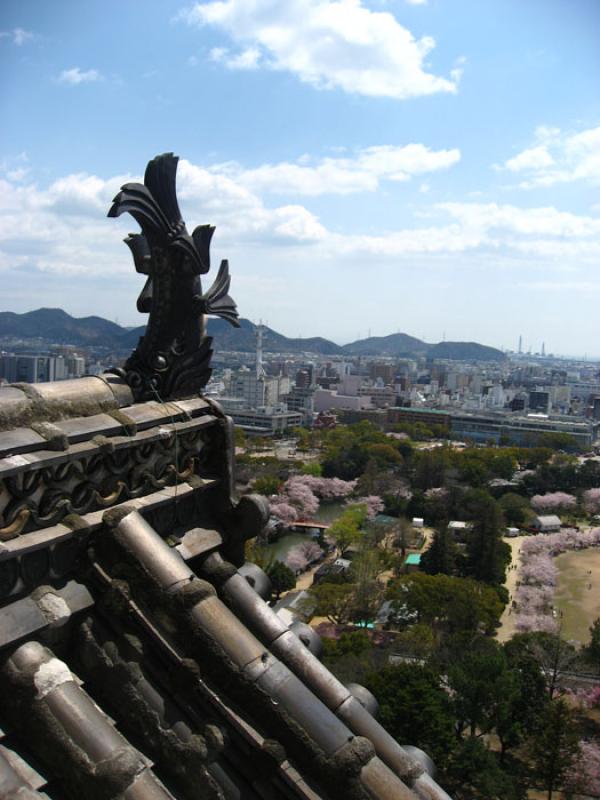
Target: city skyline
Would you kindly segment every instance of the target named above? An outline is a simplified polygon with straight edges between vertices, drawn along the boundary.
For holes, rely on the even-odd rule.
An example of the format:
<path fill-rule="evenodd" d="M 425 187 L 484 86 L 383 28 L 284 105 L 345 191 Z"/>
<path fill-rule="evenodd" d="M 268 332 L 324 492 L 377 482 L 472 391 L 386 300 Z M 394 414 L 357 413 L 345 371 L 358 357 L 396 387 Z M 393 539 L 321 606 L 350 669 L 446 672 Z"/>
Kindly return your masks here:
<path fill-rule="evenodd" d="M 30 0 L 5 3 L 0 13 L 1 105 L 4 123 L 0 136 L 0 269 L 3 275 L 3 309 L 21 312 L 44 306 L 63 307 L 74 316 L 99 315 L 137 326 L 145 319 L 130 312 L 142 284 L 121 241 L 132 223 L 105 219 L 110 202 L 123 181 L 140 179 L 144 163 L 156 153 L 173 150 L 181 157 L 178 184 L 183 215 L 190 228 L 205 222 L 216 224 L 212 259 L 230 258 L 233 294 L 243 317 L 267 322 L 289 337 L 319 335 L 340 343 L 401 331 L 428 341 L 468 340 L 516 351 L 519 334 L 536 351 L 593 357 L 599 282 L 595 269 L 600 253 L 600 101 L 596 92 L 599 59 L 594 36 L 600 13 L 594 2 L 490 2 L 483 8 L 464 2 L 295 0 L 289 3 L 224 1 L 186 4 L 180 0 L 145 4 L 143 17 L 134 2 L 83 5 L 67 1 L 54 6 Z"/>

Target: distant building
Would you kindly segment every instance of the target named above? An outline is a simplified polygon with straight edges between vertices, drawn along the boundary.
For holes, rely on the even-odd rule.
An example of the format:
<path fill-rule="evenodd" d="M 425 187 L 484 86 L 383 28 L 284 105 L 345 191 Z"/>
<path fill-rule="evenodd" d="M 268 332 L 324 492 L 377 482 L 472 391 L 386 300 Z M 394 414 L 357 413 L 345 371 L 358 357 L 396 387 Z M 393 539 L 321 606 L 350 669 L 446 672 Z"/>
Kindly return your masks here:
<path fill-rule="evenodd" d="M 324 430 L 329 430 L 335 428 L 337 424 L 337 416 L 334 414 L 324 412 L 320 412 L 314 420 L 313 425 L 314 428 Z"/>
<path fill-rule="evenodd" d="M 370 398 L 357 396 L 343 395 L 337 393 L 331 390 L 318 389 L 315 393 L 314 398 L 314 408 L 315 412 L 343 409 L 358 410 L 366 408 L 371 405 Z"/>
<path fill-rule="evenodd" d="M 385 383 L 389 384 L 392 383 L 395 376 L 395 372 L 396 368 L 394 364 L 372 362 L 369 365 L 369 376 L 374 380 L 380 377 Z"/>
<path fill-rule="evenodd" d="M 333 562 L 324 564 L 316 570 L 313 576 L 313 586 L 316 585 L 326 577 L 339 576 L 345 576 L 348 572 L 351 566 L 351 560 L 342 558 L 338 558 Z"/>
<path fill-rule="evenodd" d="M 450 428 L 450 421 L 451 417 L 449 412 L 436 409 L 425 408 L 401 407 L 387 408 L 387 420 L 388 424 L 394 424 L 408 422 L 412 424 L 417 423 L 421 423 L 426 426 L 431 425 L 440 425 L 446 428 Z"/>
<path fill-rule="evenodd" d="M 290 390 L 289 394 L 285 395 L 284 399 L 289 411 L 293 411 L 301 413 L 308 417 L 312 417 L 314 410 L 314 404 L 315 386 L 299 386 L 297 385 Z"/>
<path fill-rule="evenodd" d="M 8 383 L 21 382 L 50 382 L 83 376 L 85 372 L 85 359 L 76 355 L 61 356 L 3 354 L 0 358 L 0 378 L 4 378 Z"/>
<path fill-rule="evenodd" d="M 536 517 L 532 524 L 533 528 L 541 533 L 551 533 L 559 531 L 561 527 L 561 519 L 556 515 L 541 515 Z"/>
<path fill-rule="evenodd" d="M 416 553 L 414 554 L 409 554 L 406 558 L 404 564 L 406 572 L 410 573 L 419 571 L 420 567 L 421 559 L 421 554 Z"/>
<path fill-rule="evenodd" d="M 450 521 L 448 524 L 448 530 L 452 532 L 465 532 L 471 527 L 470 523 L 463 521 Z"/>
<path fill-rule="evenodd" d="M 571 435 L 581 447 L 588 449 L 597 437 L 599 424 L 584 420 L 564 418 L 556 419 L 541 415 L 515 416 L 501 412 L 482 414 L 477 414 L 466 412 L 453 412 L 451 416 L 451 431 L 454 437 L 461 439 L 470 439 L 476 442 L 486 443 L 490 441 L 499 443 L 501 438 L 515 445 L 530 445 L 535 444 L 540 435 L 547 433 L 563 433 Z"/>
<path fill-rule="evenodd" d="M 311 595 L 306 590 L 290 591 L 272 607 L 277 615 L 288 627 L 296 621 L 307 622 L 312 615 L 312 610 L 316 605 L 315 601 L 311 599 Z"/>
<path fill-rule="evenodd" d="M 550 399 L 550 395 L 548 391 L 542 390 L 529 391 L 529 407 L 531 411 L 536 411 L 546 413 L 549 411 Z"/>
<path fill-rule="evenodd" d="M 270 436 L 285 433 L 288 429 L 302 426 L 304 422 L 304 415 L 298 412 L 288 411 L 286 406 L 281 404 L 269 407 L 265 406 L 254 409 L 246 407 L 242 398 L 219 398 L 219 402 L 225 412 L 232 417 L 234 423 L 242 428 L 246 433 L 264 436 Z"/>

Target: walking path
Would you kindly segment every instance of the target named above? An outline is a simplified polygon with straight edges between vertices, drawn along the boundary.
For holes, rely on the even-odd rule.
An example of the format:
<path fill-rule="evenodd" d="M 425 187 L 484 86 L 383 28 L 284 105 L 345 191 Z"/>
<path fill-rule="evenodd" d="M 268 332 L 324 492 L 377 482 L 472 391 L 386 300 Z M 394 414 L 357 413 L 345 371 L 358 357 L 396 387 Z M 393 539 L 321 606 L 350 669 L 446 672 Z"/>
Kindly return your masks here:
<path fill-rule="evenodd" d="M 500 626 L 495 634 L 498 641 L 504 642 L 511 638 L 517 631 L 515 626 L 516 616 L 512 607 L 512 603 L 517 587 L 517 579 L 520 563 L 521 545 L 526 536 L 517 536 L 519 537 L 505 538 L 504 540 L 511 548 L 511 563 L 507 570 L 507 576 L 505 586 L 509 593 L 509 600 L 500 619 Z"/>

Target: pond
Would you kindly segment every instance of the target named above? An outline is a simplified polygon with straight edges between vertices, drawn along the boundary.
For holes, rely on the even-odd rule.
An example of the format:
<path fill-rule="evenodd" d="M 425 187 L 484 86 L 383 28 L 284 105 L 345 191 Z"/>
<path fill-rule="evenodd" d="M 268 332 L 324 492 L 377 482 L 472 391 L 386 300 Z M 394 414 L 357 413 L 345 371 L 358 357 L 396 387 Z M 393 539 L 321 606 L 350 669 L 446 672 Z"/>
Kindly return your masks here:
<path fill-rule="evenodd" d="M 285 562 L 288 554 L 291 549 L 297 545 L 304 542 L 309 541 L 314 537 L 309 533 L 299 533 L 293 532 L 281 536 L 278 540 L 271 543 L 265 547 L 267 554 L 273 556 L 277 561 Z"/>
<path fill-rule="evenodd" d="M 306 533 L 292 532 L 286 534 L 266 546 L 266 551 L 269 555 L 273 555 L 276 560 L 284 563 L 290 550 L 297 545 L 317 537 L 315 533 L 308 531 Z M 334 501 L 332 502 L 321 503 L 320 507 L 314 518 L 316 521 L 330 523 L 339 517 L 347 507 L 343 501 Z"/>

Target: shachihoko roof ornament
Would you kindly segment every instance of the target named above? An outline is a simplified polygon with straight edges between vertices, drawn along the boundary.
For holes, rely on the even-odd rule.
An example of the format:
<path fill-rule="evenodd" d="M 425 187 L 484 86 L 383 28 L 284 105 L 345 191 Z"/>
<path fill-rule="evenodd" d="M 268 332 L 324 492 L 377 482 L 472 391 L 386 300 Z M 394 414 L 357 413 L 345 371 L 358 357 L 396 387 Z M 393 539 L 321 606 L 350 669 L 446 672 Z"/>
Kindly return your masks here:
<path fill-rule="evenodd" d="M 130 234 L 125 240 L 131 251 L 137 272 L 149 276 L 137 300 L 138 311 L 149 314 L 146 331 L 122 369 L 113 371 L 125 379 L 132 389 L 137 401 L 198 392 L 210 378 L 211 338 L 206 335 L 206 315 L 218 316 L 239 328 L 237 306 L 229 295 L 230 279 L 228 261 L 222 260 L 216 279 L 210 289 L 203 294 L 200 277 L 210 270 L 210 244 L 215 228 L 210 225 L 199 225 L 190 235 L 181 216 L 176 194 L 176 177 L 178 157 L 170 152 L 156 157 L 147 164 L 143 184 L 127 182 L 116 196 L 108 213 L 108 217 L 116 217 L 124 213 L 130 213 L 142 228 L 142 234 Z"/>

